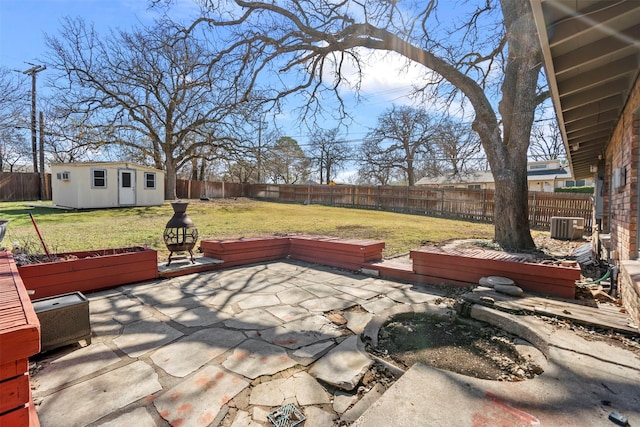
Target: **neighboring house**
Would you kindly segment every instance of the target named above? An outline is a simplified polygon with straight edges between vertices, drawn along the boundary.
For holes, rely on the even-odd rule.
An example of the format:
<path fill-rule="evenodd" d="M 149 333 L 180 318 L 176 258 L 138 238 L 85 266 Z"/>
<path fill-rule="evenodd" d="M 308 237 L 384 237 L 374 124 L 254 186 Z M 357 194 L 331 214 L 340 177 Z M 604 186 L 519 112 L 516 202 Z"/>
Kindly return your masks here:
<path fill-rule="evenodd" d="M 636 324 L 640 326 L 640 237 L 638 219 L 640 215 L 640 176 L 639 172 L 640 150 L 640 26 L 640 1 L 634 0 L 618 1 L 530 0 L 542 46 L 544 64 L 551 94 L 573 174 L 577 178 L 595 178 L 595 203 L 594 216 L 600 230 L 596 242 L 604 257 L 620 269 L 619 292 L 625 307 L 632 316 Z"/>
<path fill-rule="evenodd" d="M 91 208 L 102 208 L 132 206 L 145 206 L 162 205 L 164 201 L 164 172 L 160 170 L 127 162 L 83 162 L 79 163 L 57 163 L 51 165 L 51 172 L 52 200 L 55 205 L 80 209 Z"/>
<path fill-rule="evenodd" d="M 531 162 L 527 165 L 528 182 L 529 191 L 538 191 L 553 192 L 556 188 L 593 185 L 593 179 L 589 178 L 574 180 L 568 167 L 563 166 L 560 160 L 549 160 L 545 161 Z M 452 175 L 444 175 L 434 178 L 421 178 L 415 185 L 449 188 L 486 189 L 495 189 L 493 176 L 491 172 L 473 172 L 469 173 Z"/>

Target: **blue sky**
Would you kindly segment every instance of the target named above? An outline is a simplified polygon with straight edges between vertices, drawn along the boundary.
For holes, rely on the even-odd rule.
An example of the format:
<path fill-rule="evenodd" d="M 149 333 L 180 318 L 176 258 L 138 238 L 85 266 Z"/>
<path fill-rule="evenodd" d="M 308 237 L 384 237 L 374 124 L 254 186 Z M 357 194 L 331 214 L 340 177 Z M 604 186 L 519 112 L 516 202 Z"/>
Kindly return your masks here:
<path fill-rule="evenodd" d="M 0 0 L 0 65 L 17 70 L 26 70 L 32 66 L 27 63 L 44 64 L 46 50 L 44 34 L 57 35 L 62 18 L 68 16 L 73 18 L 78 17 L 93 23 L 99 33 L 104 34 L 111 28 L 127 29 L 139 24 L 150 24 L 157 13 L 148 9 L 148 2 L 144 0 Z M 340 134 L 355 145 L 364 138 L 370 127 L 375 126 L 377 117 L 394 103 L 408 103 L 406 96 L 411 87 L 411 83 L 420 78 L 420 70 L 425 68 L 416 66 L 403 73 L 399 72 L 405 61 L 381 52 L 372 52 L 370 59 L 371 66 L 367 69 L 361 87 L 361 95 L 366 102 L 351 105 L 350 111 L 356 120 Z M 286 134 L 293 137 L 305 148 L 309 136 L 303 127 L 296 125 L 294 116 L 285 112 L 278 120 L 278 124 L 285 129 Z M 172 18 L 186 23 L 199 11 L 192 0 L 177 0 L 171 12 Z M 46 94 L 46 88 L 39 83 L 38 92 Z M 326 129 L 335 127 L 335 123 L 325 122 Z M 352 99 L 345 90 L 345 99 Z M 38 76 L 45 77 L 45 71 Z"/>

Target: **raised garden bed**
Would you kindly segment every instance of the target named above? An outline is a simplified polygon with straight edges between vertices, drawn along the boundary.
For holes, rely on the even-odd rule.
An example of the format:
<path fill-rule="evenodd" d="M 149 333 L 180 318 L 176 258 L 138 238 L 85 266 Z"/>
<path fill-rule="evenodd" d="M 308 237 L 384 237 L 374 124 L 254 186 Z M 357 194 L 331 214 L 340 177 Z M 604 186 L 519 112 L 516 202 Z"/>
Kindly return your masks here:
<path fill-rule="evenodd" d="M 40 352 L 40 324 L 23 283 L 19 275 L 11 253 L 5 250 L 0 250 L 0 426 L 39 426 L 38 418 L 33 404 L 29 382 L 29 375 L 28 358 Z"/>
<path fill-rule="evenodd" d="M 52 261 L 46 260 L 42 262 L 19 266 L 18 270 L 26 288 L 35 292 L 31 295 L 31 299 L 39 299 L 79 291 L 85 293 L 106 289 L 126 284 L 154 279 L 158 277 L 157 252 L 151 249 L 140 247 L 122 248 L 98 250 L 92 251 L 55 254 Z"/>
<path fill-rule="evenodd" d="M 201 247 L 205 256 L 222 260 L 221 268 L 275 260 L 288 257 L 295 259 L 357 271 L 366 263 L 382 259 L 382 251 L 385 242 L 365 240 L 343 239 L 331 237 L 302 235 L 289 237 L 272 236 L 242 239 L 210 240 L 201 240 Z"/>
<path fill-rule="evenodd" d="M 575 298 L 575 282 L 581 278 L 581 272 L 579 267 L 567 267 L 534 262 L 526 257 L 493 251 L 475 250 L 446 250 L 442 248 L 423 248 L 410 252 L 410 256 L 413 261 L 413 269 L 416 274 L 420 275 L 434 283 L 460 284 L 462 285 L 477 284 L 481 277 L 490 276 L 503 276 L 514 280 L 519 287 L 526 291 L 565 298 Z"/>

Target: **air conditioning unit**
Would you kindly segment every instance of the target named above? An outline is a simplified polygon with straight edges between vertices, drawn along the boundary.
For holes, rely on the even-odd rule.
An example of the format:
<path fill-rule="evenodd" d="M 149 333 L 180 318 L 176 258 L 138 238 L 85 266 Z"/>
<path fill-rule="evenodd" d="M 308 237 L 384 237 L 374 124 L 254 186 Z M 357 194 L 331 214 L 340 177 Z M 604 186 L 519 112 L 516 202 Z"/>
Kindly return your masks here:
<path fill-rule="evenodd" d="M 582 238 L 584 231 L 584 218 L 578 217 L 551 217 L 551 228 L 550 232 L 551 238 L 557 239 L 572 240 Z"/>

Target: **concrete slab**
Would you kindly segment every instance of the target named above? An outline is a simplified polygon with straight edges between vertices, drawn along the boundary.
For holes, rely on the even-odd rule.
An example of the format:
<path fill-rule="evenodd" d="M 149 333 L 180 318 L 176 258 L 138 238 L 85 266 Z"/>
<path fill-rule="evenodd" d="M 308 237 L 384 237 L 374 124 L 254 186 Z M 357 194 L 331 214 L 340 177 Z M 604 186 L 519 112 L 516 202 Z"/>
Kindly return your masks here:
<path fill-rule="evenodd" d="M 225 404 L 249 385 L 247 381 L 235 375 L 229 373 L 215 366 L 207 366 L 176 386 L 171 388 L 155 399 L 153 403 L 161 416 L 173 426 L 202 426 L 217 425 L 225 414 L 220 411 Z"/>
<path fill-rule="evenodd" d="M 624 370 L 623 376 L 611 377 L 610 366 L 601 366 L 597 369 L 592 369 L 599 363 L 592 359 L 580 361 L 584 356 L 571 352 L 552 348 L 552 359 L 559 359 L 556 351 L 564 352 L 567 360 L 558 364 L 550 361 L 551 367 L 544 373 L 535 379 L 514 383 L 482 380 L 440 370 L 420 364 L 414 365 L 373 405 L 355 422 L 353 426 L 381 427 L 391 425 L 402 427 L 416 426 L 416 419 L 426 426 L 457 425 L 493 425 L 528 426 L 550 425 L 595 426 L 612 425 L 606 418 L 614 410 L 629 417 L 629 426 L 640 422 L 638 370 Z"/>
<path fill-rule="evenodd" d="M 282 303 L 291 305 L 315 298 L 317 298 L 317 296 L 301 288 L 294 287 L 281 291 L 276 294 Z"/>
<path fill-rule="evenodd" d="M 310 282 L 307 284 L 301 284 L 301 287 L 305 290 L 313 294 L 318 298 L 330 297 L 331 296 L 336 296 L 340 294 L 340 292 L 336 290 L 332 287 L 328 285 L 324 284 L 324 282 L 318 283 Z"/>
<path fill-rule="evenodd" d="M 304 366 L 307 366 L 312 363 L 331 349 L 336 344 L 330 340 L 328 341 L 322 342 L 310 345 L 299 349 L 292 353 L 293 358 L 300 364 Z"/>
<path fill-rule="evenodd" d="M 255 405 L 271 407 L 281 406 L 287 398 L 288 399 L 295 398 L 295 391 L 293 381 L 290 377 L 290 379 L 277 379 L 269 381 L 256 385 L 251 391 L 249 402 L 250 405 Z"/>
<path fill-rule="evenodd" d="M 176 313 L 169 316 L 172 320 L 186 327 L 199 327 L 210 326 L 224 321 L 233 317 L 233 313 L 227 312 L 224 307 L 220 309 L 211 307 L 202 306 Z"/>
<path fill-rule="evenodd" d="M 382 396 L 386 389 L 383 385 L 378 383 L 373 386 L 369 391 L 365 393 L 359 401 L 349 409 L 340 417 L 340 421 L 349 424 L 353 423 L 357 419 Z"/>
<path fill-rule="evenodd" d="M 301 411 L 306 418 L 304 426 L 309 426 L 328 427 L 336 425 L 335 422 L 336 416 L 324 410 L 319 407 L 312 406 L 303 407 Z"/>
<path fill-rule="evenodd" d="M 92 337 L 92 342 L 97 343 L 111 340 L 119 336 L 124 328 L 123 325 L 115 320 L 113 314 L 109 315 L 91 315 L 90 318 Z"/>
<path fill-rule="evenodd" d="M 294 305 L 278 304 L 280 305 L 265 308 L 267 311 L 276 316 L 285 322 L 293 321 L 305 317 L 312 315 L 307 309 Z"/>
<path fill-rule="evenodd" d="M 222 364 L 226 368 L 245 377 L 253 379 L 263 375 L 273 375 L 293 366 L 297 363 L 288 356 L 286 352 L 280 347 L 253 339 L 248 339 L 238 346 L 234 351 Z"/>
<path fill-rule="evenodd" d="M 354 404 L 358 401 L 358 395 L 354 393 L 341 390 L 337 390 L 334 394 L 333 399 L 333 408 L 335 412 L 341 415 L 345 412 Z"/>
<path fill-rule="evenodd" d="M 246 411 L 238 411 L 230 427 L 262 427 L 264 426 L 253 421 L 250 414 Z"/>
<path fill-rule="evenodd" d="M 131 290 L 131 294 L 141 301 L 142 303 L 153 306 L 159 304 L 166 304 L 186 297 L 187 295 L 177 288 L 166 284 L 150 287 L 145 287 Z"/>
<path fill-rule="evenodd" d="M 373 314 L 366 312 L 347 311 L 343 313 L 343 315 L 347 321 L 347 328 L 357 335 L 363 333 L 366 326 L 369 321 L 373 318 Z"/>
<path fill-rule="evenodd" d="M 151 366 L 141 361 L 137 361 L 130 364 L 61 390 L 45 398 L 37 409 L 40 422 L 42 426 L 53 427 L 80 427 L 85 426 L 138 400 L 161 390 L 162 386 L 158 381 L 158 377 Z"/>
<path fill-rule="evenodd" d="M 335 288 L 340 291 L 344 293 L 360 299 L 367 300 L 371 298 L 375 297 L 380 294 L 374 291 L 346 285 L 336 286 Z"/>
<path fill-rule="evenodd" d="M 244 310 L 274 306 L 280 304 L 280 301 L 276 295 L 270 294 L 256 294 L 247 297 L 238 303 L 239 307 Z"/>
<path fill-rule="evenodd" d="M 369 313 L 376 314 L 382 312 L 398 304 L 393 300 L 385 296 L 380 296 L 370 300 L 365 303 L 361 304 L 362 307 L 366 309 Z"/>
<path fill-rule="evenodd" d="M 294 384 L 294 396 L 300 406 L 330 404 L 330 397 L 326 390 L 310 375 L 306 372 L 302 371 L 295 374 L 291 377 Z"/>
<path fill-rule="evenodd" d="M 157 424 L 153 418 L 146 409 L 141 407 L 121 415 L 111 421 L 98 424 L 99 427 L 129 427 L 133 426 L 140 427 L 157 427 Z"/>
<path fill-rule="evenodd" d="M 158 311 L 166 316 L 171 316 L 177 313 L 198 307 L 202 304 L 200 300 L 196 297 L 187 297 L 168 303 L 160 303 L 152 305 L 154 309 Z"/>
<path fill-rule="evenodd" d="M 272 407 L 278 407 L 288 403 L 292 403 L 298 407 L 302 406 L 327 404 L 330 403 L 330 396 L 326 391 L 315 379 L 305 372 L 299 372 L 286 379 L 278 379 L 269 381 L 259 384 L 252 389 L 249 404 L 254 405 Z"/>
<path fill-rule="evenodd" d="M 332 310 L 342 310 L 355 305 L 354 301 L 346 300 L 341 298 L 330 296 L 329 297 L 317 298 L 302 302 L 300 305 L 310 311 L 315 312 L 324 312 Z"/>
<path fill-rule="evenodd" d="M 86 347 L 74 350 L 64 355 L 55 355 L 47 358 L 42 369 L 34 376 L 32 385 L 35 385 L 34 395 L 37 396 L 48 390 L 53 389 L 99 371 L 122 360 L 103 343 L 95 343 Z"/>
<path fill-rule="evenodd" d="M 198 369 L 221 354 L 232 349 L 247 338 L 242 332 L 229 330 L 220 328 L 210 328 L 201 330 L 180 339 L 157 350 L 150 356 L 154 363 L 171 375 L 178 377 L 184 377 Z"/>
<path fill-rule="evenodd" d="M 264 309 L 260 308 L 248 310 L 242 311 L 231 318 L 224 321 L 224 325 L 230 328 L 245 330 L 262 330 L 282 324 L 282 320 L 273 315 Z"/>
<path fill-rule="evenodd" d="M 122 335 L 113 340 L 114 344 L 132 358 L 137 358 L 154 349 L 175 340 L 183 335 L 182 333 L 162 322 L 155 320 L 145 320 L 125 325 Z"/>
<path fill-rule="evenodd" d="M 315 315 L 284 324 L 273 328 L 267 329 L 261 332 L 262 338 L 270 343 L 291 349 L 295 349 L 307 346 L 314 343 L 338 337 L 342 335 L 335 325 L 323 316 L 319 315 Z"/>
<path fill-rule="evenodd" d="M 434 301 L 440 297 L 435 295 L 422 291 L 417 287 L 413 289 L 398 289 L 393 291 L 386 294 L 387 297 L 397 302 L 408 304 L 416 304 L 430 302 Z"/>
<path fill-rule="evenodd" d="M 364 374 L 373 362 L 366 354 L 360 350 L 362 346 L 357 336 L 350 336 L 335 348 L 312 365 L 309 371 L 309 374 L 322 381 L 344 390 L 353 390 L 357 385 Z"/>

